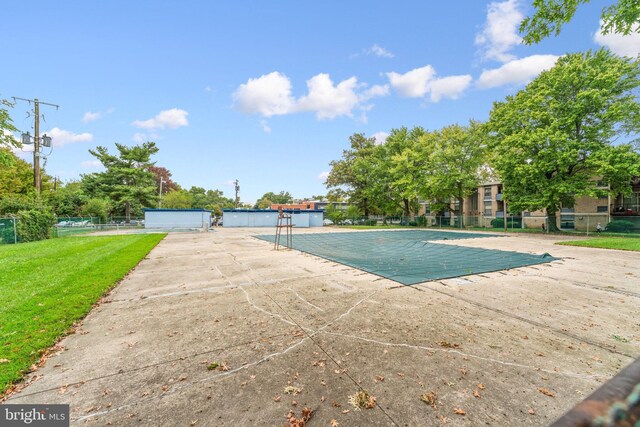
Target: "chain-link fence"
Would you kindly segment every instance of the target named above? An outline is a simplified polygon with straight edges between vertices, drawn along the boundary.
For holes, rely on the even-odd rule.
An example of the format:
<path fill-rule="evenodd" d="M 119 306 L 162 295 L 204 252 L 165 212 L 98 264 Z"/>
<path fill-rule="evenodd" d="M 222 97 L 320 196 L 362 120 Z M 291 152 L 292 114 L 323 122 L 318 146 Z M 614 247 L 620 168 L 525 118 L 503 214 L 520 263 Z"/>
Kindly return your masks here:
<path fill-rule="evenodd" d="M 103 221 L 98 217 L 76 217 L 65 216 L 57 218 L 56 223 L 52 225 L 50 237 L 62 237 L 72 235 L 82 234 L 99 231 L 144 229 L 144 219 L 140 218 L 133 218 L 127 221 L 125 217 L 110 217 L 107 221 Z M 20 230 L 20 218 L 16 217 L 10 217 L 6 218 L 0 218 L 0 244 L 13 244 L 22 242 Z"/>
<path fill-rule="evenodd" d="M 376 216 L 338 219 L 335 225 L 355 225 L 378 226 L 386 225 L 425 228 L 452 229 L 463 229 L 504 230 L 514 232 L 545 232 L 553 231 L 556 227 L 559 231 L 589 234 L 609 233 L 636 234 L 640 235 L 640 215 L 612 215 L 608 213 L 581 213 L 564 210 L 556 216 L 555 227 L 551 227 L 547 215 L 527 213 L 519 216 L 507 216 L 505 225 L 505 218 L 501 216 L 469 215 L 457 215 L 453 214 L 439 215 L 425 215 L 409 217 L 390 217 Z M 334 222 L 329 219 L 328 223 L 325 218 L 325 225 L 334 225 Z"/>
<path fill-rule="evenodd" d="M 17 222 L 17 218 L 0 218 L 0 244 L 13 244 L 18 243 Z"/>

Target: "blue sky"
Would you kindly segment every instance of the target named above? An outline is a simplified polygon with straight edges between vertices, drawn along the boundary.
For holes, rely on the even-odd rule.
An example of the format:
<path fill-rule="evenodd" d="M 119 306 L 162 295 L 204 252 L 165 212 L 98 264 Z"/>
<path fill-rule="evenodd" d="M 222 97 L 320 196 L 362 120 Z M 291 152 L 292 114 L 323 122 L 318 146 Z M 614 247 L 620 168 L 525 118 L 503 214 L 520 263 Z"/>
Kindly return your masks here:
<path fill-rule="evenodd" d="M 46 161 L 46 172 L 66 181 L 100 170 L 88 150 L 102 144 L 115 153 L 115 142 L 131 146 L 149 140 L 157 142 L 156 165 L 168 168 L 179 185 L 221 190 L 233 198 L 233 180 L 240 180 L 242 202 L 253 202 L 266 192 L 289 191 L 296 199 L 327 193 L 323 183 L 330 161 L 338 159 L 349 144 L 348 137 L 356 132 L 381 138 L 393 128 L 420 126 L 434 130 L 450 124 L 487 119 L 493 103 L 517 91 L 564 53 L 596 49 L 605 44 L 620 55 L 636 55 L 640 50 L 640 37 L 598 36 L 600 11 L 605 2 L 584 5 L 561 34 L 534 46 L 522 46 L 516 29 L 521 19 L 532 11 L 529 1 L 494 1 L 462 0 L 450 2 L 402 1 L 230 1 L 41 1 L 3 0 L 0 45 L 5 60 L 0 75 L 0 98 L 27 97 L 60 105 L 59 109 L 42 106 L 41 133 L 52 135 L 54 147 Z M 9 111 L 18 129 L 33 132 L 28 103 L 19 102 Z M 19 153 L 30 161 L 30 152 Z"/>

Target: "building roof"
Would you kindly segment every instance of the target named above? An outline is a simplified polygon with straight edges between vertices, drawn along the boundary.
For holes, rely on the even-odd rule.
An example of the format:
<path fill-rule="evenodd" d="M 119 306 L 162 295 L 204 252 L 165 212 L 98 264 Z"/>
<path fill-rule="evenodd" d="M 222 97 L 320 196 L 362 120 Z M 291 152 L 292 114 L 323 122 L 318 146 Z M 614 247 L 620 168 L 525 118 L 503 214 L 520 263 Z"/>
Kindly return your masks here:
<path fill-rule="evenodd" d="M 182 209 L 160 208 L 144 208 L 143 211 L 146 212 L 207 212 L 211 213 L 212 211 L 213 210 L 201 209 Z"/>

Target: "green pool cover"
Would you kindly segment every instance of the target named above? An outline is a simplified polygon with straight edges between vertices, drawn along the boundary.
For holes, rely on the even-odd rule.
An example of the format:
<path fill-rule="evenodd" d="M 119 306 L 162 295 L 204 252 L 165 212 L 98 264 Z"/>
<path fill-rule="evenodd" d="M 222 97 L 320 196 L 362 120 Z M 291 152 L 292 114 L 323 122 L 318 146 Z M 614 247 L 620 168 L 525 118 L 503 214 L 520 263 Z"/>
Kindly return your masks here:
<path fill-rule="evenodd" d="M 405 231 L 340 232 L 334 233 L 298 234 L 293 235 L 293 249 L 308 253 L 390 279 L 406 285 L 411 285 L 427 281 L 502 270 L 550 262 L 556 259 L 548 254 L 536 255 L 518 252 L 466 247 L 449 244 L 433 243 L 435 241 L 495 237 L 498 235 L 482 233 L 470 233 L 423 230 Z M 275 235 L 260 235 L 254 237 L 274 243 Z"/>

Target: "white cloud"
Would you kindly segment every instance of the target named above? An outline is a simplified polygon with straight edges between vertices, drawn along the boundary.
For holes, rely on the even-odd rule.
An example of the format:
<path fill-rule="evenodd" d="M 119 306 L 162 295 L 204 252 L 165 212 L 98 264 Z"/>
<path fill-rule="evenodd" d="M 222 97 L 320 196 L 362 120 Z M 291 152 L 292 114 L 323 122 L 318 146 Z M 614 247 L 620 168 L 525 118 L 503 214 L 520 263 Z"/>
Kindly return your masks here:
<path fill-rule="evenodd" d="M 391 85 L 401 96 L 410 97 L 423 97 L 429 95 L 431 102 L 437 102 L 444 98 L 457 99 L 471 83 L 472 79 L 470 75 L 449 76 L 440 78 L 436 78 L 436 74 L 435 70 L 432 66 L 428 65 L 423 67 L 414 69 L 404 74 L 400 74 L 396 72 L 386 73 Z"/>
<path fill-rule="evenodd" d="M 329 172 L 327 171 L 322 171 L 317 177 L 319 180 L 326 181 L 329 176 Z"/>
<path fill-rule="evenodd" d="M 471 83 L 472 79 L 471 75 L 461 75 L 457 76 L 450 76 L 433 80 L 428 85 L 431 101 L 436 102 L 440 101 L 443 98 L 458 99 Z"/>
<path fill-rule="evenodd" d="M 134 142 L 135 142 L 139 144 L 143 143 L 147 141 L 147 138 L 145 134 L 141 133 L 135 133 L 132 138 Z"/>
<path fill-rule="evenodd" d="M 352 116 L 352 110 L 358 103 L 358 96 L 355 92 L 357 85 L 357 80 L 354 76 L 335 85 L 328 74 L 321 73 L 313 77 L 307 81 L 308 94 L 300 98 L 297 103 L 299 111 L 310 111 L 315 112 L 317 119 L 332 119 L 341 115 Z"/>
<path fill-rule="evenodd" d="M 86 111 L 82 119 L 82 123 L 87 123 L 95 121 L 101 118 L 102 114 L 103 113 L 97 112 L 92 112 L 88 111 L 87 113 Z"/>
<path fill-rule="evenodd" d="M 261 119 L 260 124 L 262 127 L 264 132 L 268 134 L 270 134 L 272 130 L 268 125 L 268 124 L 266 120 L 262 120 Z"/>
<path fill-rule="evenodd" d="M 103 167 L 102 163 L 98 160 L 89 160 L 81 162 L 81 164 L 82 168 L 89 169 L 98 169 Z"/>
<path fill-rule="evenodd" d="M 507 63 L 496 69 L 487 70 L 483 70 L 477 82 L 477 86 L 481 88 L 491 88 L 506 85 L 516 85 L 528 83 L 543 71 L 552 68 L 559 57 L 555 55 L 533 55 L 521 59 L 517 59 Z"/>
<path fill-rule="evenodd" d="M 287 114 L 294 111 L 295 101 L 291 94 L 291 82 L 287 76 L 278 72 L 273 72 L 255 79 L 250 78 L 245 84 L 241 84 L 237 90 L 233 93 L 234 107 L 240 111 L 247 114 L 258 113 L 266 117 Z"/>
<path fill-rule="evenodd" d="M 375 85 L 370 88 L 365 90 L 359 95 L 360 101 L 366 101 L 375 97 L 381 97 L 389 95 L 390 91 L 389 85 Z"/>
<path fill-rule="evenodd" d="M 373 138 L 375 138 L 376 142 L 377 145 L 381 145 L 385 143 L 389 135 L 389 133 L 387 132 L 381 131 L 372 135 Z"/>
<path fill-rule="evenodd" d="M 93 135 L 90 133 L 85 133 L 77 134 L 70 131 L 64 130 L 54 127 L 49 131 L 45 133 L 52 138 L 52 142 L 53 146 L 58 147 L 73 143 L 84 142 L 91 142 L 93 139 Z"/>
<path fill-rule="evenodd" d="M 617 33 L 602 34 L 602 20 L 601 23 L 601 27 L 594 36 L 594 42 L 602 46 L 606 47 L 618 56 L 624 56 L 634 58 L 640 54 L 640 34 L 635 31 L 628 35 L 624 35 Z"/>
<path fill-rule="evenodd" d="M 482 50 L 482 57 L 486 60 L 496 60 L 500 62 L 507 62 L 515 59 L 515 55 L 508 53 L 513 47 L 521 43 L 521 38 L 518 34 L 518 27 L 524 16 L 518 9 L 520 5 L 519 0 L 508 0 L 501 2 L 493 2 L 488 5 L 487 9 L 487 19 L 482 32 L 476 35 L 476 45 L 480 46 Z"/>
<path fill-rule="evenodd" d="M 404 74 L 400 74 L 396 72 L 390 72 L 386 74 L 392 87 L 402 96 L 407 97 L 422 97 L 428 92 L 428 83 L 435 75 L 435 71 L 433 67 L 429 65 L 423 67 L 414 69 Z"/>
<path fill-rule="evenodd" d="M 163 129 L 167 128 L 171 129 L 175 129 L 179 127 L 188 126 L 188 122 L 187 117 L 189 113 L 184 110 L 176 108 L 162 111 L 153 118 L 143 121 L 137 120 L 131 123 L 134 126 L 146 129 Z"/>
<path fill-rule="evenodd" d="M 376 44 L 365 50 L 366 55 L 372 55 L 380 57 L 389 58 L 393 58 L 395 55 L 386 49 Z"/>
<path fill-rule="evenodd" d="M 273 72 L 254 79 L 250 78 L 247 83 L 240 85 L 233 95 L 234 103 L 234 108 L 246 114 L 256 113 L 266 117 L 304 112 L 313 112 L 319 120 L 332 119 L 342 116 L 353 117 L 353 109 L 368 111 L 374 105 L 364 103 L 372 98 L 385 96 L 389 94 L 389 85 L 375 85 L 365 90 L 367 84 L 359 83 L 356 77 L 351 77 L 336 84 L 332 80 L 329 74 L 323 73 L 318 74 L 307 80 L 307 93 L 299 98 L 293 97 L 291 83 L 288 77 L 278 72 Z M 268 128 L 261 122 L 266 133 Z"/>

